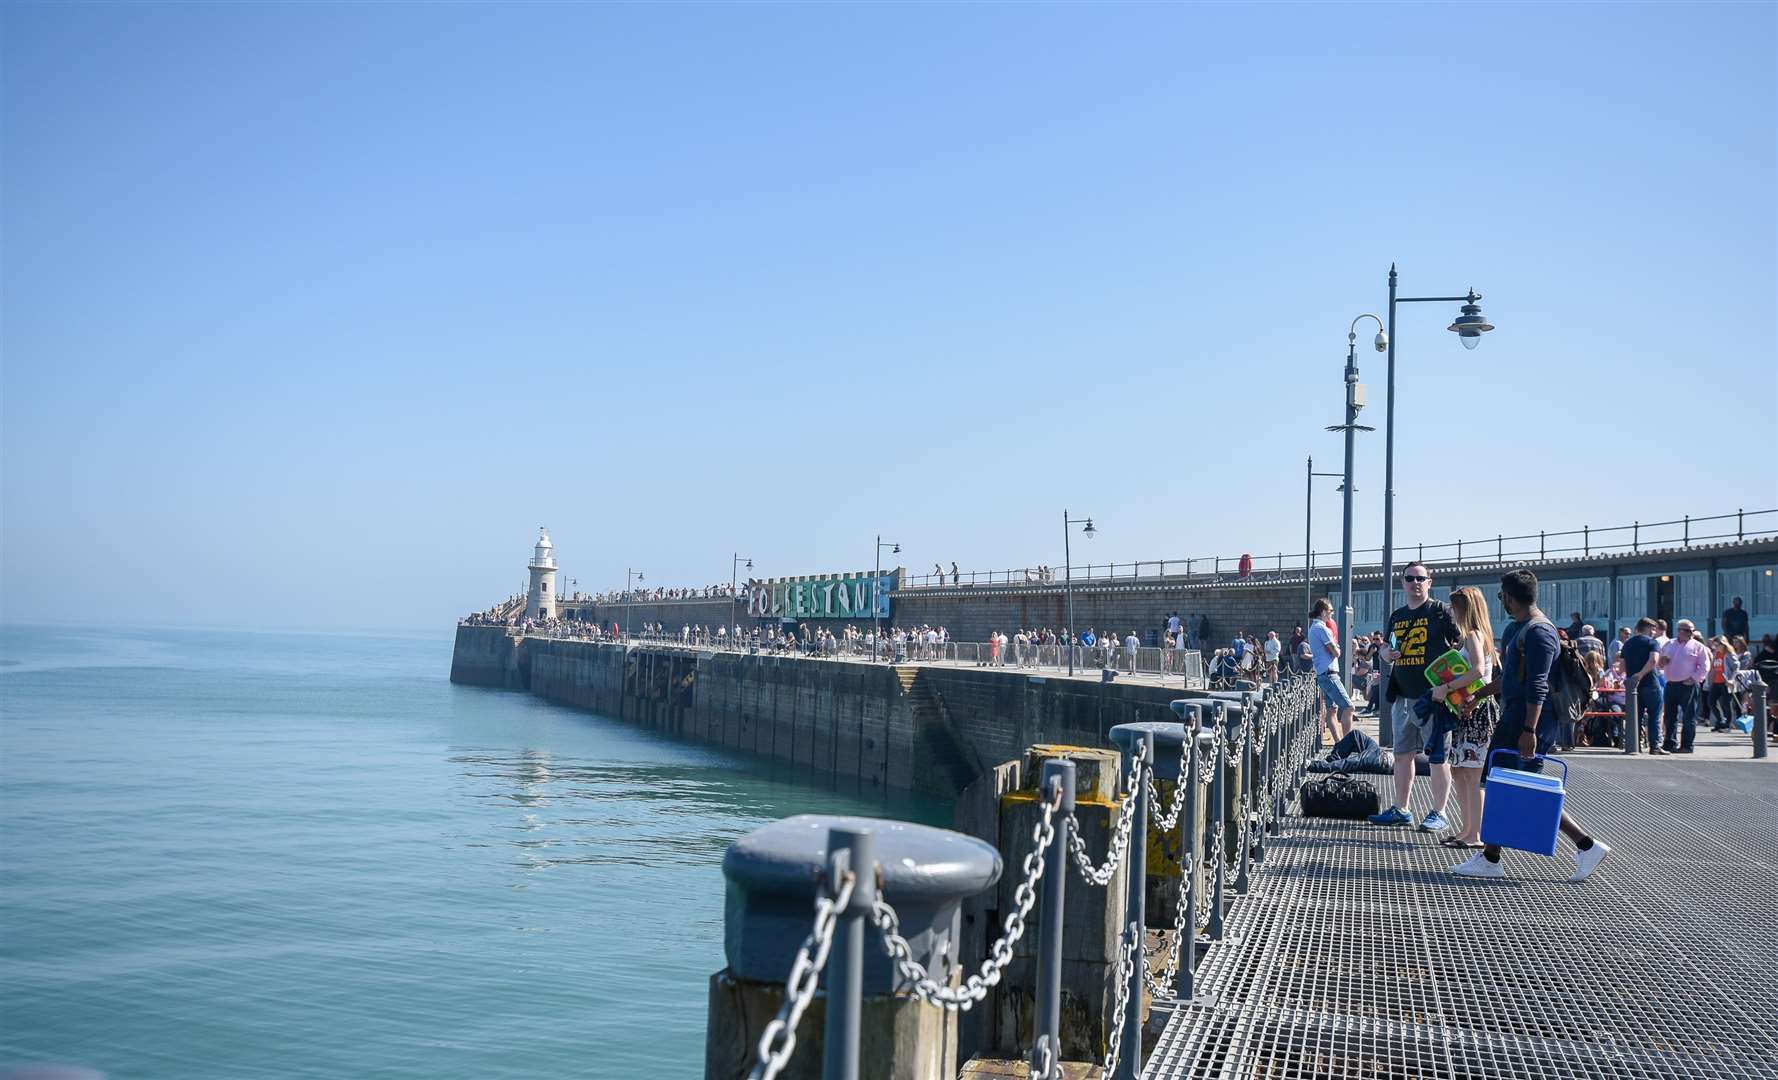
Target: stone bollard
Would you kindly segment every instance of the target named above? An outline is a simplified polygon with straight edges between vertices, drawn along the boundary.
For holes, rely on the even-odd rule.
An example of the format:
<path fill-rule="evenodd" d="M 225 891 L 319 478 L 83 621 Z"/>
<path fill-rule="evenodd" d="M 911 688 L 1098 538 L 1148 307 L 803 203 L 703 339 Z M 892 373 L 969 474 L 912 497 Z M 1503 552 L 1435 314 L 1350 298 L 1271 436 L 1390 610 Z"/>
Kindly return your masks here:
<path fill-rule="evenodd" d="M 1022 783 L 1000 796 L 997 829 L 1002 858 L 1015 871 L 1004 876 L 994 894 L 994 908 L 979 913 L 978 948 L 984 949 L 996 939 L 1007 915 L 1015 908 L 1014 893 L 1021 880 L 1017 871 L 1032 846 L 1032 833 L 1039 816 L 1039 785 L 1045 762 L 1064 760 L 1074 762 L 1076 819 L 1085 848 L 1096 863 L 1104 861 L 1121 802 L 1118 754 L 1104 749 L 1055 745 L 1033 746 L 1017 768 L 997 771 L 1016 775 Z M 1121 941 L 1119 923 L 1126 877 L 1121 867 L 1105 887 L 1089 885 L 1079 874 L 1070 855 L 1059 867 L 1046 865 L 1045 876 L 1057 871 L 1073 875 L 1064 898 L 1060 999 L 1061 1056 L 1068 1061 L 1098 1060 L 1104 1053 L 1112 1001 L 1111 976 Z M 1008 1061 L 1024 1061 L 1036 1035 L 1038 909 L 1034 909 L 1000 984 L 981 1008 L 991 1013 L 973 1033 L 980 1040 L 964 1050 Z M 1117 897 L 1118 903 L 1107 906 L 1107 897 Z"/>
<path fill-rule="evenodd" d="M 728 966 L 711 978 L 706 1041 L 705 1080 L 742 1080 L 754 1065 L 760 1036 L 784 1000 L 784 983 L 794 956 L 813 925 L 817 880 L 827 867 L 830 829 L 871 832 L 882 899 L 895 909 L 913 956 L 942 987 L 960 983 L 957 948 L 961 899 L 992 886 L 1001 875 L 1002 861 L 993 847 L 960 833 L 898 821 L 845 816 L 798 815 L 765 826 L 732 843 L 722 863 L 726 886 L 724 948 Z M 957 1072 L 957 1013 L 918 1001 L 882 947 L 880 930 L 866 927 L 861 983 L 859 1075 L 867 1080 L 950 1080 Z M 780 1076 L 788 1080 L 814 1080 L 822 1075 L 826 994 L 818 992 L 797 1030 L 797 1048 Z"/>

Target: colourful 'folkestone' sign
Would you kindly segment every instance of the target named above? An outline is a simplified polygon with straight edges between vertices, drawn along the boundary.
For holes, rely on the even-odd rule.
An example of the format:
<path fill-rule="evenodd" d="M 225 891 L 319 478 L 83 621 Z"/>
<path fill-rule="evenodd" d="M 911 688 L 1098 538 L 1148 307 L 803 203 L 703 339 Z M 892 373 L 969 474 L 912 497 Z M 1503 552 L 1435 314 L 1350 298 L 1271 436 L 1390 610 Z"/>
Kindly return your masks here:
<path fill-rule="evenodd" d="M 866 574 L 792 581 L 749 581 L 747 587 L 748 616 L 753 618 L 838 619 L 889 618 L 894 576 L 892 572 L 879 575 Z"/>

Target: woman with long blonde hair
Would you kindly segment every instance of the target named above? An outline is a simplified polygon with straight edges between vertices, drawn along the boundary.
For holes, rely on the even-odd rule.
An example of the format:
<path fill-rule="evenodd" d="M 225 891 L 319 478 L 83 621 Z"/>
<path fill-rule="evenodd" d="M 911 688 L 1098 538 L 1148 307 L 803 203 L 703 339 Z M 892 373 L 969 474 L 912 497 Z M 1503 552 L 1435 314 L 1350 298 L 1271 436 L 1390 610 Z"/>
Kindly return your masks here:
<path fill-rule="evenodd" d="M 1459 833 L 1440 842 L 1446 847 L 1479 849 L 1482 814 L 1481 779 L 1487 766 L 1486 755 L 1499 714 L 1499 698 L 1491 696 L 1478 701 L 1472 694 L 1457 704 L 1458 720 L 1450 756 L 1462 827 Z M 1499 659 L 1486 601 L 1479 589 L 1468 585 L 1453 592 L 1450 598 L 1451 615 L 1461 636 L 1459 647 L 1471 672 L 1464 679 L 1433 688 L 1433 698 L 1443 705 L 1456 689 L 1478 690 L 1489 682 Z"/>

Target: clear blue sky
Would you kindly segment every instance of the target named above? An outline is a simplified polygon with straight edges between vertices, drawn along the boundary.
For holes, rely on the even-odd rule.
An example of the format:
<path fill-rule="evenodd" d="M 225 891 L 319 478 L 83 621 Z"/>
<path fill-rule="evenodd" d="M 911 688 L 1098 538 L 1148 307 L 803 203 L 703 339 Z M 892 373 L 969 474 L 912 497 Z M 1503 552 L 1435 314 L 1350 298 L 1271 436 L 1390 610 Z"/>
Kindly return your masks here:
<path fill-rule="evenodd" d="M 1457 349 L 1446 305 L 1402 309 L 1397 528 L 1402 543 L 1777 505 L 1778 293 L 1778 9 L 1771 5 L 990 6 L 6 4 L 3 19 L 3 589 L 5 618 L 434 629 L 515 589 L 539 523 L 583 589 L 620 585 L 627 565 L 664 584 L 725 581 L 737 547 L 766 575 L 868 567 L 875 532 L 901 542 L 911 567 L 1059 564 L 1061 509 L 1095 514 L 1097 561 L 1300 547 L 1303 455 L 1336 468 L 1344 333 L 1354 314 L 1382 309 L 1391 260 L 1408 295 L 1481 290 L 1498 329 L 1474 354 Z M 1382 433 L 1360 440 L 1359 541 L 1381 537 Z M 1327 488 L 1318 505 L 1316 547 L 1338 545 L 1337 497 Z M 1360 359 L 1381 425 L 1383 362 L 1367 351 Z"/>

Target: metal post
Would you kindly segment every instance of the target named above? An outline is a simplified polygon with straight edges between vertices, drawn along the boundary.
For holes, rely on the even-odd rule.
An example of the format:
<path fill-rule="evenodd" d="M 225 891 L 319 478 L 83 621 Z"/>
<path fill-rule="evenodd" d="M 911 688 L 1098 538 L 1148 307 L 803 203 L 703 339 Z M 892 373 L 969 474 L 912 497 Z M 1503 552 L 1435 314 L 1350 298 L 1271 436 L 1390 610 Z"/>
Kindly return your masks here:
<path fill-rule="evenodd" d="M 823 1080 L 857 1080 L 859 1073 L 859 1053 L 865 925 L 875 899 L 876 865 L 871 831 L 834 828 L 828 832 L 828 888 L 837 890 L 844 873 L 855 873 L 855 881 L 848 905 L 839 913 L 825 973 L 827 996 Z"/>
<path fill-rule="evenodd" d="M 1768 739 L 1767 692 L 1764 682 L 1756 681 L 1751 689 L 1751 695 L 1753 708 L 1752 755 L 1756 759 L 1768 757 Z"/>
<path fill-rule="evenodd" d="M 1197 808 L 1200 778 L 1198 742 L 1202 729 L 1200 714 L 1194 710 L 1187 710 L 1183 745 L 1186 763 L 1178 782 L 1186 785 L 1180 828 L 1182 841 L 1181 868 L 1192 867 L 1182 877 L 1180 903 L 1187 905 L 1188 913 L 1184 932 L 1190 937 L 1180 944 L 1181 956 L 1176 976 L 1175 997 L 1180 1002 L 1190 1001 L 1195 995 L 1193 980 L 1196 956 L 1197 924 L 1196 915 L 1199 891 L 1198 878 L 1202 870 L 1203 830 L 1198 827 Z"/>
<path fill-rule="evenodd" d="M 1226 830 L 1226 749 L 1227 729 L 1224 720 L 1225 703 L 1218 701 L 1213 712 L 1216 733 L 1218 737 L 1212 763 L 1211 806 L 1206 809 L 1214 814 L 1213 822 L 1207 813 L 1207 830 L 1212 836 L 1222 834 L 1224 851 L 1217 851 L 1215 845 L 1206 845 L 1215 866 L 1205 871 L 1215 875 L 1211 884 L 1211 903 L 1207 933 L 1211 941 L 1221 941 L 1224 935 L 1223 912 L 1226 859 L 1225 854 L 1227 841 Z"/>
<path fill-rule="evenodd" d="M 1061 799 L 1057 822 L 1050 844 L 1043 854 L 1045 874 L 1042 884 L 1042 907 L 1038 945 L 1037 995 L 1035 1001 L 1035 1033 L 1030 1062 L 1032 1076 L 1037 1076 L 1046 1056 L 1044 1050 L 1047 1042 L 1049 1060 L 1057 1064 L 1061 1061 L 1060 1024 L 1065 888 L 1069 870 L 1068 861 L 1076 791 L 1076 765 L 1072 760 L 1050 759 L 1043 763 L 1039 790 L 1045 801 L 1053 799 L 1059 788 Z"/>
<path fill-rule="evenodd" d="M 1357 393 L 1359 372 L 1356 362 L 1355 340 L 1350 341 L 1344 377 L 1346 394 L 1344 457 L 1342 555 L 1342 601 L 1344 609 L 1338 645 L 1342 654 L 1342 681 L 1349 698 L 1353 685 L 1353 657 L 1347 655 L 1352 637 L 1353 597 L 1352 546 L 1355 438 L 1358 412 Z"/>
<path fill-rule="evenodd" d="M 1684 515 L 1683 538 L 1683 546 L 1689 547 L 1689 514 Z"/>
<path fill-rule="evenodd" d="M 1312 527 L 1313 487 L 1313 458 L 1309 456 L 1307 460 L 1305 518 L 1305 553 L 1304 579 L 1305 597 L 1303 609 L 1305 619 L 1313 602 L 1312 587 Z"/>
<path fill-rule="evenodd" d="M 1583 526 L 1583 556 L 1590 556 L 1590 526 Z"/>
<path fill-rule="evenodd" d="M 1744 538 L 1744 508 L 1737 508 L 1737 541 L 1742 541 Z"/>
<path fill-rule="evenodd" d="M 1395 386 L 1396 310 L 1398 277 L 1396 265 L 1392 263 L 1388 278 L 1389 303 L 1387 315 L 1387 366 L 1386 389 L 1384 522 L 1382 559 L 1385 597 L 1383 609 L 1386 613 L 1394 611 L 1393 598 L 1393 421 L 1395 401 Z M 1387 679 L 1388 673 L 1386 666 L 1382 675 Z M 1351 483 L 1349 467 L 1347 483 Z M 1347 689 L 1352 688 L 1348 679 Z"/>
<path fill-rule="evenodd" d="M 1253 722 L 1253 693 L 1241 694 L 1241 728 L 1245 729 L 1246 737 L 1241 740 L 1241 790 L 1237 804 L 1241 810 L 1241 824 L 1252 824 L 1253 816 L 1253 731 L 1260 725 Z M 1253 835 L 1249 834 L 1241 848 L 1241 862 L 1234 875 L 1234 887 L 1237 897 L 1245 897 L 1248 886 L 1246 871 L 1253 862 Z M 1236 836 L 1242 833 L 1236 826 Z"/>
<path fill-rule="evenodd" d="M 1065 581 L 1067 620 L 1066 632 L 1071 637 L 1079 632 L 1074 620 L 1074 612 L 1072 604 L 1071 569 L 1071 538 L 1069 534 L 1069 519 L 1068 510 L 1064 509 L 1065 562 Z M 1068 673 L 1071 678 L 1074 674 L 1074 658 L 1071 640 L 1069 644 L 1069 654 Z"/>
<path fill-rule="evenodd" d="M 1132 821 L 1127 858 L 1128 888 L 1125 921 L 1132 926 L 1136 944 L 1128 985 L 1129 1003 L 1122 1037 L 1124 1041 L 1119 1060 L 1118 1080 L 1136 1080 L 1141 1071 L 1142 1002 L 1143 985 L 1141 965 L 1145 963 L 1142 935 L 1146 924 L 1145 907 L 1147 833 L 1150 788 L 1145 775 L 1154 761 L 1154 735 L 1145 731 L 1131 749 L 1143 758 L 1136 789 L 1129 797 L 1139 799 Z M 1125 761 L 1126 775 L 1131 762 Z"/>
<path fill-rule="evenodd" d="M 1627 755 L 1634 755 L 1638 753 L 1640 740 L 1639 693 L 1640 678 L 1633 676 L 1626 680 L 1624 709 L 1625 713 L 1622 743 L 1622 752 Z"/>

